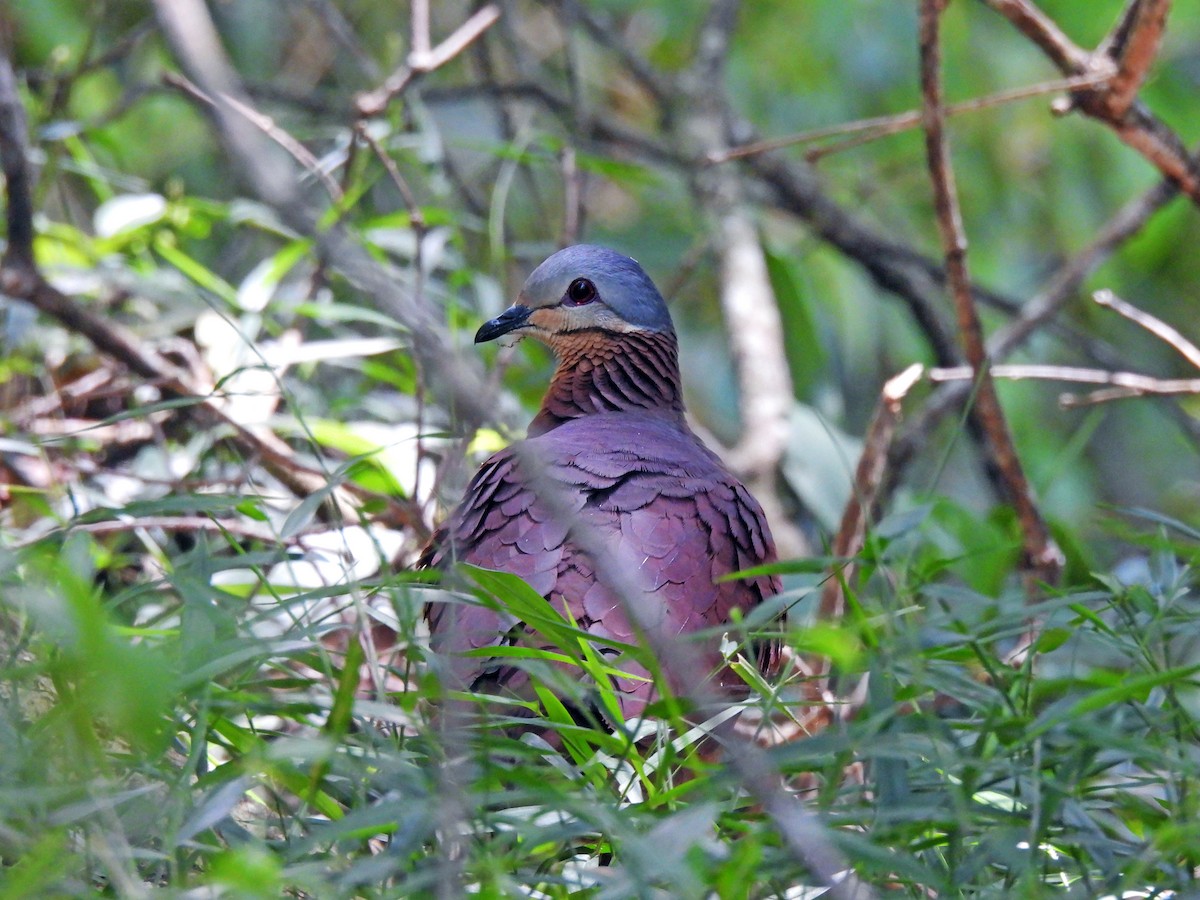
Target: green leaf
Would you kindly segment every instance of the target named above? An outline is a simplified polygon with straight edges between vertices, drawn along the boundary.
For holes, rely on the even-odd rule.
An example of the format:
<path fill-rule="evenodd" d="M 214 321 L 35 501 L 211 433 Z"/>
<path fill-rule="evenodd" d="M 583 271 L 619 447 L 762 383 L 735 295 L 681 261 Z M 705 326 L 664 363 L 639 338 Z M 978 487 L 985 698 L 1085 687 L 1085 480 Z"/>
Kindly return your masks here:
<path fill-rule="evenodd" d="M 222 278 L 180 249 L 164 236 L 160 235 L 153 242 L 154 249 L 163 259 L 195 283 L 216 296 L 231 307 L 236 309 L 237 299 L 237 290 Z"/>
<path fill-rule="evenodd" d="M 826 357 L 823 330 L 818 324 L 813 306 L 800 288 L 801 281 L 795 278 L 792 270 L 793 262 L 790 258 L 775 252 L 768 246 L 764 248 L 769 279 L 778 305 L 786 338 L 785 347 L 796 396 L 809 399 L 821 380 L 826 369 Z"/>
<path fill-rule="evenodd" d="M 1048 710 L 1037 718 L 1030 727 L 1028 737 L 1032 738 L 1042 735 L 1058 725 L 1078 720 L 1092 712 L 1135 700 L 1142 700 L 1154 688 L 1170 684 L 1189 682 L 1200 670 L 1200 664 L 1196 664 L 1121 678 L 1119 682 L 1108 687 L 1093 691 L 1065 708 L 1058 707 Z"/>

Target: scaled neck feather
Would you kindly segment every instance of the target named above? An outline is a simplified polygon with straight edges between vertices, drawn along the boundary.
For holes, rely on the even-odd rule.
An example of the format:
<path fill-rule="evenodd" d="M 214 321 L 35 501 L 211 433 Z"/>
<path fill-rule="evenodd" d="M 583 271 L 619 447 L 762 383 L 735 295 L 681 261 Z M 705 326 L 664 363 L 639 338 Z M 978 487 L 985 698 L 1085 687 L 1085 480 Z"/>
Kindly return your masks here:
<path fill-rule="evenodd" d="M 682 421 L 683 410 L 678 363 L 677 341 L 673 332 L 628 332 L 619 334 L 597 330 L 558 335 L 550 342 L 558 357 L 558 365 L 539 412 L 529 427 L 530 437 L 545 433 L 563 422 L 591 414 L 627 410 L 661 411 Z"/>

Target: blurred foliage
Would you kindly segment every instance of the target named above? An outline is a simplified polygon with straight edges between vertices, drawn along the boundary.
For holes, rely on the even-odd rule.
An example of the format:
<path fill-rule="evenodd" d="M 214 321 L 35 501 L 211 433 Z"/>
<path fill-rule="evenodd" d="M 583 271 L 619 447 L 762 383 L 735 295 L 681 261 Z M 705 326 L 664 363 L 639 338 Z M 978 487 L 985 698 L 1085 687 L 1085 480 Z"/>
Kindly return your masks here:
<path fill-rule="evenodd" d="M 474 461 L 510 437 L 538 402 L 552 362 L 542 347 L 482 351 L 507 388 L 494 429 L 463 436 L 453 413 L 431 401 L 405 329 L 374 299 L 334 274 L 230 166 L 201 106 L 165 76 L 177 69 L 148 4 L 137 0 L 8 0 L 0 17 L 20 78 L 37 178 L 37 262 L 63 292 L 209 380 L 236 422 L 283 439 L 301 462 L 369 496 L 367 526 L 330 521 L 267 467 L 65 329 L 0 296 L 0 888 L 6 896 L 222 892 L 228 896 L 395 897 L 469 889 L 485 896 L 801 897 L 813 881 L 725 766 L 714 763 L 668 703 L 660 710 L 684 740 L 654 729 L 640 741 L 571 721 L 555 697 L 567 689 L 547 653 L 520 660 L 545 687 L 538 710 L 566 752 L 492 726 L 445 746 L 428 713 L 441 694 L 421 651 L 423 602 L 500 602 L 539 622 L 562 660 L 596 675 L 603 668 L 588 645 L 510 579 L 480 577 L 437 589 L 405 570 L 443 504 L 458 496 Z M 1196 582 L 1196 407 L 1144 400 L 1064 411 L 1054 385 L 1000 385 L 1020 451 L 1069 562 L 1063 587 L 1028 608 L 1016 570 L 1021 544 L 1010 510 L 995 506 L 965 427 L 951 420 L 932 433 L 866 545 L 844 620 L 807 628 L 821 566 L 786 564 L 791 648 L 830 655 L 847 697 L 870 674 L 858 715 L 772 746 L 771 757 L 866 883 L 908 896 L 1180 896 L 1196 890 L 1198 833 Z M 502 310 L 530 267 L 563 239 L 570 165 L 582 174 L 582 237 L 637 255 L 673 303 L 691 413 L 723 442 L 739 437 L 738 397 L 717 297 L 717 261 L 686 170 L 636 146 L 585 138 L 589 120 L 621 125 L 673 149 L 672 118 L 611 45 L 643 55 L 667 87 L 690 63 L 704 6 L 664 1 L 510 2 L 490 34 L 363 124 L 405 187 L 352 127 L 354 95 L 378 86 L 408 53 L 407 8 L 378 0 L 229 0 L 208 4 L 253 103 L 307 148 L 344 195 L 335 213 L 372 255 L 436 309 L 465 348 L 480 319 Z M 799 220 L 763 201 L 758 217 L 798 403 L 783 472 L 788 510 L 820 548 L 837 522 L 863 432 L 885 378 L 932 353 L 905 307 Z M 981 284 L 1023 302 L 1158 173 L 1093 120 L 1052 117 L 1044 96 L 953 119 L 950 128 L 974 275 Z M 730 105 L 762 135 L 775 136 L 917 107 L 916 4 L 895 0 L 745 3 L 727 67 Z M 817 170 L 830 196 L 888 236 L 934 256 L 937 244 L 921 136 L 911 131 L 822 158 Z M 1089 278 L 1198 338 L 1190 313 L 1200 229 L 1194 207 L 1176 198 Z M 952 102 L 1057 77 L 1036 49 L 981 3 L 953 2 L 946 16 L 945 79 Z M 1081 295 L 1016 360 L 1086 365 L 1089 340 L 1136 372 L 1190 374 L 1170 350 Z M 1199 139 L 1200 8 L 1178 4 L 1142 99 L 1187 140 Z M 1083 47 L 1096 46 L 1124 2 L 1047 0 L 1041 6 Z M 804 690 L 792 670 L 751 702 L 784 722 Z M 475 7 L 433 3 L 434 36 L 447 36 Z M 1023 662 L 1011 654 L 1034 622 L 1038 637 Z M 388 514 L 387 498 L 405 499 L 414 520 Z M 556 113 L 533 88 L 566 100 Z M 736 638 L 773 626 L 752 620 Z"/>

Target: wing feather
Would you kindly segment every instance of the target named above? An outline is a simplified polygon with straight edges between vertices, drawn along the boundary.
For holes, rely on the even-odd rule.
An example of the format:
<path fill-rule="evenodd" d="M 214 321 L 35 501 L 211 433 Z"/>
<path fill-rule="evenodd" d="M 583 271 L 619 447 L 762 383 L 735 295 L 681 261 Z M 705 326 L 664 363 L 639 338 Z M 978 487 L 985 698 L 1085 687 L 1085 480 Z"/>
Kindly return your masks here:
<path fill-rule="evenodd" d="M 735 607 L 747 612 L 780 587 L 775 577 L 717 582 L 722 576 L 775 559 L 763 511 L 742 484 L 678 421 L 648 414 L 606 413 L 569 421 L 488 459 L 473 479 L 464 498 L 421 559 L 427 566 L 463 561 L 516 574 L 595 636 L 630 643 L 636 634 L 620 597 L 596 577 L 594 564 L 571 540 L 571 527 L 596 528 L 622 560 L 632 560 L 643 575 L 647 593 L 641 612 L 664 634 L 684 635 L 722 625 Z M 465 650 L 521 639 L 537 644 L 526 627 L 505 615 L 480 606 L 441 603 L 428 612 L 435 651 L 453 656 Z M 497 660 L 460 657 L 450 665 L 461 685 L 478 685 L 483 679 L 512 690 L 526 678 Z M 651 685 L 634 677 L 617 679 L 627 717 L 637 715 L 652 698 Z M 537 492 L 542 478 L 558 483 L 576 519 L 565 522 Z M 706 667 L 716 670 L 722 663 L 715 641 L 708 640 L 693 648 Z M 629 659 L 617 661 L 633 676 L 646 673 Z M 533 478 L 524 469 L 532 464 L 538 470 Z"/>

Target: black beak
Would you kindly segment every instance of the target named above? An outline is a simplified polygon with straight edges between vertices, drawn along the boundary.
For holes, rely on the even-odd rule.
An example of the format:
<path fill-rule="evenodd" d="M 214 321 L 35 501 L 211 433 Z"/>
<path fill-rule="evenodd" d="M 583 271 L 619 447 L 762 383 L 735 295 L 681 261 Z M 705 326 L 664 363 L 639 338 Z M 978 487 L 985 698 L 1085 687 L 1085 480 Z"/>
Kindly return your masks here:
<path fill-rule="evenodd" d="M 523 326 L 533 311 L 529 307 L 514 305 L 506 310 L 499 316 L 483 324 L 476 333 L 474 340 L 477 344 L 495 339 Z"/>

